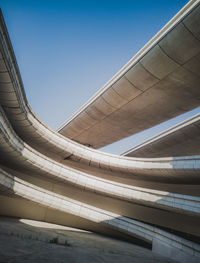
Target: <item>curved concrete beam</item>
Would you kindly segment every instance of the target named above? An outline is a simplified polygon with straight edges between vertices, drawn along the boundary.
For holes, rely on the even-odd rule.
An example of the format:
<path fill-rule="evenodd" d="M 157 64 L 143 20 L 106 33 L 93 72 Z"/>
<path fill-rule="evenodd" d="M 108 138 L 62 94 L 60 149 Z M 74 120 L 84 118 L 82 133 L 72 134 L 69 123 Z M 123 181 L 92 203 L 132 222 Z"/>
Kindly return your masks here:
<path fill-rule="evenodd" d="M 137 187 L 130 186 L 99 178 L 89 174 L 84 173 L 60 164 L 43 155 L 21 141 L 9 125 L 2 111 L 0 115 L 0 136 L 1 142 L 0 149 L 3 156 L 1 159 L 14 164 L 16 168 L 21 167 L 35 173 L 44 175 L 54 179 L 59 182 L 66 183 L 84 189 L 84 191 L 90 191 L 130 202 L 140 203 L 145 205 L 186 214 L 199 215 L 200 213 L 200 197 L 185 196 L 176 194 Z M 151 173 L 153 173 L 153 169 L 150 167 Z M 191 182 L 191 175 L 190 177 L 189 176 Z"/>
<path fill-rule="evenodd" d="M 1 51 L 2 56 L 1 63 L 3 70 L 0 76 L 1 103 L 11 121 L 12 125 L 19 135 L 33 147 L 47 155 L 57 160 L 69 155 L 77 161 L 102 169 L 108 169 L 114 172 L 120 172 L 139 175 L 138 179 L 151 179 L 150 175 L 155 174 L 155 179 L 166 180 L 177 180 L 183 181 L 187 179 L 191 181 L 193 176 L 197 175 L 196 179 L 198 180 L 199 157 L 177 158 L 159 159 L 136 159 L 103 153 L 76 143 L 56 133 L 43 124 L 32 112 L 27 102 L 18 70 L 15 63 L 13 64 L 14 55 L 12 54 L 8 36 L 4 31 L 6 31 L 6 27 L 2 25 L 0 33 Z M 173 173 L 168 173 L 170 169 Z M 146 173 L 148 176 L 143 178 Z"/>
<path fill-rule="evenodd" d="M 4 152 L 4 159 L 12 158 L 14 157 L 15 162 L 31 169 L 32 166 L 34 170 L 40 170 L 54 177 L 55 175 L 60 180 L 70 182 L 79 186 L 85 186 L 87 181 L 87 187 L 92 189 L 97 180 L 100 185 L 100 181 L 106 182 L 106 180 L 101 179 L 92 175 L 92 176 L 80 171 L 78 172 L 74 169 L 61 164 L 38 152 L 29 146 L 20 139 L 9 124 L 1 108 L 0 109 L 0 126 L 1 132 L 0 136 L 2 143 L 0 147 L 2 152 Z M 193 157 L 175 158 L 177 159 L 169 158 L 145 160 L 132 160 L 131 164 L 133 173 L 132 177 L 139 175 L 136 179 L 166 182 L 186 182 L 190 183 L 195 182 L 199 182 L 200 178 L 200 156 L 191 156 Z M 118 170 L 122 168 L 128 168 L 122 162 L 115 165 L 115 170 Z"/>
<path fill-rule="evenodd" d="M 192 242 L 168 233 L 167 232 L 152 226 L 113 213 L 77 202 L 73 200 L 56 194 L 30 184 L 7 173 L 1 170 L 0 183 L 1 191 L 7 194 L 15 195 L 47 207 L 69 213 L 88 220 L 102 224 L 109 228 L 119 231 L 128 235 L 138 237 L 150 243 L 152 243 L 153 251 L 160 253 L 165 249 L 165 256 L 166 254 L 176 253 L 175 259 L 181 260 L 186 263 L 189 258 L 190 262 L 197 262 L 200 258 L 200 246 Z"/>
<path fill-rule="evenodd" d="M 24 180 L 13 176 L 2 170 L 0 176 L 1 192 L 5 195 L 17 196 L 25 200 L 29 200 L 39 205 L 78 217 L 82 220 L 88 220 L 99 225 L 103 225 L 117 232 L 135 236 L 153 244 L 153 248 L 160 252 L 163 248 L 176 254 L 179 260 L 194 255 L 194 260 L 199 257 L 199 246 L 155 227 L 137 221 L 132 218 L 135 213 L 121 210 L 119 214 L 112 212 L 112 208 L 105 209 L 106 203 L 102 203 L 103 208 L 97 207 L 89 204 L 88 196 L 97 200 L 110 199 L 117 204 L 125 205 L 126 209 L 130 203 L 132 207 L 143 207 L 143 211 L 149 209 L 157 212 L 150 218 L 146 215 L 145 220 L 151 223 L 158 222 L 158 218 L 154 220 L 155 215 L 168 214 L 171 219 L 179 216 L 183 219 L 189 218 L 196 223 L 199 216 L 200 208 L 200 197 L 182 195 L 133 186 L 127 184 L 115 182 L 115 176 L 121 176 L 125 179 L 130 177 L 145 181 L 149 180 L 175 183 L 180 182 L 194 183 L 198 184 L 200 177 L 200 156 L 150 159 L 140 158 L 131 158 L 102 153 L 79 144 L 56 133 L 43 124 L 33 113 L 27 102 L 20 75 L 6 28 L 1 16 L 0 31 L 0 103 L 4 109 L 0 108 L 0 139 L 1 163 L 4 162 L 6 171 L 14 169 L 17 175 L 20 170 L 27 171 L 32 181 L 36 177 L 42 178 L 42 184 L 38 186 L 31 182 L 27 183 L 28 179 L 25 175 Z M 84 197 L 84 201 L 66 196 L 65 190 L 81 192 Z M 174 222 L 164 222 L 158 224 L 180 232 L 185 229 L 173 226 Z M 184 233 L 194 234 L 194 240 L 199 234 L 193 226 Z M 46 179 L 55 183 L 50 192 L 45 187 Z M 74 167 L 62 163 L 63 159 L 71 157 Z M 10 209 L 13 210 L 14 198 L 9 199 L 4 198 L 4 202 L 11 204 Z M 60 182 L 66 188 L 58 195 Z M 85 170 L 81 171 L 80 165 L 85 166 Z M 91 166 L 96 169 L 91 172 Z M 137 216 L 142 220 L 142 215 Z"/>
<path fill-rule="evenodd" d="M 200 92 L 199 88 L 200 82 L 200 75 L 199 71 L 200 63 L 200 11 L 199 0 L 190 2 L 159 32 L 100 90 L 67 121 L 57 130 L 63 135 L 85 145 L 89 145 L 94 148 L 99 148 L 146 129 L 194 108 L 199 106 L 199 102 Z"/>
<path fill-rule="evenodd" d="M 198 115 L 193 116 L 182 122 L 168 129 L 163 132 L 158 134 L 138 145 L 123 153 L 122 155 L 131 157 L 154 158 L 158 157 L 177 156 L 181 156 L 186 155 L 184 156 L 195 155 L 200 154 L 200 114 L 196 114 Z"/>

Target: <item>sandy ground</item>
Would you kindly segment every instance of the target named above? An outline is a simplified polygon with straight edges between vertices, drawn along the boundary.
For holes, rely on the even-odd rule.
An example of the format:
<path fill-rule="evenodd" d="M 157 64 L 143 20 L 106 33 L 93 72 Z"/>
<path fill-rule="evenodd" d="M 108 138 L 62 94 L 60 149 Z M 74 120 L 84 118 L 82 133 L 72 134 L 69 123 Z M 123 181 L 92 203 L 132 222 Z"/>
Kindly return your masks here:
<path fill-rule="evenodd" d="M 152 251 L 129 243 L 102 236 L 91 232 L 61 226 L 53 224 L 48 224 L 43 222 L 21 219 L 22 220 L 4 217 L 0 217 L 0 262 L 19 263 L 35 262 L 56 263 L 136 263 L 152 263 L 156 262 L 163 263 L 175 262 L 152 252 Z"/>

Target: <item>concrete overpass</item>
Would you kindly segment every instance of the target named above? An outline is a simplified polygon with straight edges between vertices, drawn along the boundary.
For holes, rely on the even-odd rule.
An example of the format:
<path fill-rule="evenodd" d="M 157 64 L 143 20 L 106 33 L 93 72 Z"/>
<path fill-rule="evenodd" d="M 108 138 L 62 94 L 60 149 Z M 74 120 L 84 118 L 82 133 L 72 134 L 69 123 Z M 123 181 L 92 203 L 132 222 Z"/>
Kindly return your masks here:
<path fill-rule="evenodd" d="M 182 122 L 170 128 L 163 132 L 158 134 L 138 145 L 130 149 L 121 155 L 132 157 L 143 157 L 147 158 L 158 157 L 179 156 L 200 155 L 200 114 L 196 114 L 198 115 L 193 116 Z"/>
<path fill-rule="evenodd" d="M 190 1 L 186 7 L 184 8 L 145 45 L 118 73 L 67 121 L 57 131 L 67 137 L 85 145 L 88 145 L 94 148 L 99 148 L 139 132 L 199 106 L 200 90 L 199 91 L 200 79 L 200 75 L 199 71 L 200 63 L 200 9 L 198 1 Z"/>
<path fill-rule="evenodd" d="M 133 158 L 113 155 L 100 152 L 77 143 L 50 129 L 37 118 L 31 109 L 26 98 L 20 74 L 6 27 L 1 14 L 0 21 L 0 151 L 0 214 L 10 216 L 22 217 L 67 225 L 115 236 L 127 238 L 136 241 L 144 242 L 151 245 L 154 251 L 182 262 L 198 262 L 200 257 L 199 235 L 200 197 L 199 193 L 200 175 L 200 156 L 157 158 L 148 159 L 142 158 Z M 190 14 L 199 10 L 199 1 L 194 1 L 183 9 Z"/>

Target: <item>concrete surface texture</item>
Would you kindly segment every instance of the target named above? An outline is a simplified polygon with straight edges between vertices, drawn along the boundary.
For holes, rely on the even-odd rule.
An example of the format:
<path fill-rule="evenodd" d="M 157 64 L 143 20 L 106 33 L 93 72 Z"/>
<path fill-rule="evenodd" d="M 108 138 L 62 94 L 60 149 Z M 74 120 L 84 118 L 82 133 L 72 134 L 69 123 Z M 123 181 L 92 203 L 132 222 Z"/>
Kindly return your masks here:
<path fill-rule="evenodd" d="M 5 218 L 0 218 L 0 262 L 18 262 L 22 263 L 27 262 L 59 262 L 74 262 L 78 263 L 87 262 L 108 262 L 131 263 L 135 262 L 140 263 L 166 263 L 175 262 L 177 261 L 170 260 L 147 249 L 125 242 L 106 237 L 90 232 L 68 227 L 63 227 L 53 224 L 48 224 L 43 222 L 30 220 Z"/>
<path fill-rule="evenodd" d="M 200 231 L 199 225 L 200 209 L 200 193 L 199 189 L 200 177 L 200 156 L 171 157 L 167 158 L 134 158 L 107 154 L 77 143 L 50 129 L 38 119 L 28 104 L 16 60 L 2 14 L 0 18 L 0 140 L 0 214 L 15 217 L 44 221 L 77 228 L 125 239 L 138 244 L 151 247 L 152 251 L 181 262 L 198 262 L 200 258 L 200 247 L 199 243 Z M 156 64 L 160 61 L 150 59 L 151 50 L 158 49 L 163 52 L 161 48 L 154 44 L 155 38 L 141 51 L 146 54 L 146 49 L 150 49 L 146 56 L 137 55 L 141 60 L 138 64 L 130 63 L 129 71 L 125 73 L 131 82 L 136 82 L 135 86 L 143 85 L 142 79 L 150 89 L 149 83 L 155 80 L 153 76 L 145 78 L 145 74 L 154 69 L 145 70 L 149 65 L 153 65 L 159 81 L 167 81 L 160 76 L 162 75 L 176 82 L 175 88 L 180 88 L 188 99 L 185 108 L 196 106 L 198 77 L 185 68 L 186 61 L 197 55 L 196 51 L 199 41 L 197 40 L 198 32 L 192 23 L 198 24 L 199 1 L 191 1 L 156 37 L 163 48 L 174 56 L 173 60 L 179 63 L 175 71 L 165 72 L 175 62 L 171 62 L 161 63 L 164 67 L 163 71 L 157 72 Z M 180 40 L 184 43 L 178 54 L 174 54 L 170 46 Z M 172 83 L 162 83 L 163 92 L 167 95 Z M 183 98 L 174 102 L 179 109 Z M 186 55 L 183 51 L 188 47 L 192 48 Z M 98 106 L 103 108 L 104 102 L 100 99 Z M 111 95 L 114 104 L 117 100 L 117 96 Z M 190 36 L 183 38 L 181 31 Z M 146 93 L 143 103 L 147 102 L 148 98 Z M 169 113 L 168 118 L 172 115 L 170 109 L 166 108 Z M 178 73 L 185 71 L 187 75 Z M 144 95 L 147 90 L 144 85 Z M 164 96 L 164 102 L 169 102 Z M 122 88 L 126 95 L 126 88 Z M 153 97 L 149 94 L 149 101 Z M 195 36 L 191 37 L 191 31 Z M 149 56 L 150 61 L 145 60 Z M 138 122 L 136 126 L 141 128 Z M 142 67 L 144 72 L 140 73 Z M 109 124 L 114 125 L 111 120 Z M 190 30 L 186 28 L 185 23 Z"/>
<path fill-rule="evenodd" d="M 179 156 L 200 155 L 200 114 L 196 114 L 198 115 L 193 116 L 182 122 L 170 128 L 163 132 L 158 134 L 138 145 L 128 150 L 122 154 L 123 156 L 136 157 L 142 157 L 146 158 L 175 156 Z"/>
<path fill-rule="evenodd" d="M 189 3 L 151 40 L 99 91 L 76 113 L 65 123 L 57 130 L 62 134 L 76 141 L 94 148 L 99 148 L 141 131 L 178 115 L 199 106 L 199 93 L 200 75 L 199 71 L 200 63 L 200 7 L 198 1 L 189 1 Z"/>

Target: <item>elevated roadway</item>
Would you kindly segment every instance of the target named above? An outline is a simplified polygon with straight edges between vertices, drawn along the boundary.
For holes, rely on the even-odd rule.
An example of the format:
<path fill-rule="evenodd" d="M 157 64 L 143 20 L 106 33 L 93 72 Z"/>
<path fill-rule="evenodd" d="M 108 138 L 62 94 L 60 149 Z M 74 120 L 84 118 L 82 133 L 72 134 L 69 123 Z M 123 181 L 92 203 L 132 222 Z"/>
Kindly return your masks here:
<path fill-rule="evenodd" d="M 199 237 L 200 197 L 199 193 L 200 175 L 200 156 L 157 158 L 133 158 L 108 154 L 92 149 L 73 141 L 54 131 L 41 122 L 31 109 L 26 98 L 20 74 L 2 14 L 0 20 L 0 149 L 0 214 L 40 220 L 68 225 L 111 235 L 121 236 L 150 244 L 155 252 L 174 258 L 181 262 L 198 262 L 200 255 Z M 192 1 L 183 11 L 189 15 L 199 10 L 199 1 Z"/>
<path fill-rule="evenodd" d="M 165 26 L 101 89 L 67 121 L 58 129 L 59 133 L 82 144 L 90 146 L 93 148 L 99 148 L 144 130 L 194 108 L 200 105 L 200 91 L 199 87 L 200 83 L 200 75 L 199 71 L 200 65 L 200 9 L 198 1 L 191 1 Z"/>
<path fill-rule="evenodd" d="M 159 157 L 177 156 L 181 156 L 200 155 L 200 114 L 196 114 L 198 115 L 193 116 L 182 122 L 170 128 L 163 132 L 158 134 L 138 145 L 128 150 L 122 154 L 123 156 L 148 158 Z"/>

